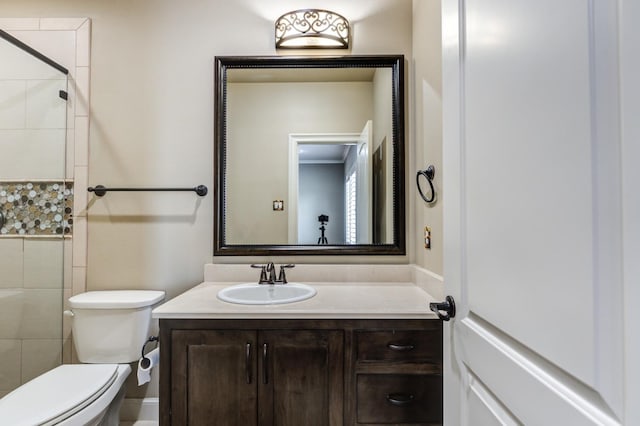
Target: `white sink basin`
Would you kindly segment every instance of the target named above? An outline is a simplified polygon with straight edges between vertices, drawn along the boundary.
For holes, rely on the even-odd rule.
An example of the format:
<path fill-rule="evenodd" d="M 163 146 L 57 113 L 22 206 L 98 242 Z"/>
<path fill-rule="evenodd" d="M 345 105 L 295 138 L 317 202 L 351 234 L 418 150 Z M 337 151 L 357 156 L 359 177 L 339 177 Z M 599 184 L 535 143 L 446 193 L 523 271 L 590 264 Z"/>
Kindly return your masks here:
<path fill-rule="evenodd" d="M 311 298 L 317 293 L 314 288 L 304 284 L 298 283 L 276 284 L 267 284 L 245 283 L 224 288 L 218 292 L 218 298 L 223 301 L 238 304 L 256 305 L 283 304 L 301 301 Z"/>

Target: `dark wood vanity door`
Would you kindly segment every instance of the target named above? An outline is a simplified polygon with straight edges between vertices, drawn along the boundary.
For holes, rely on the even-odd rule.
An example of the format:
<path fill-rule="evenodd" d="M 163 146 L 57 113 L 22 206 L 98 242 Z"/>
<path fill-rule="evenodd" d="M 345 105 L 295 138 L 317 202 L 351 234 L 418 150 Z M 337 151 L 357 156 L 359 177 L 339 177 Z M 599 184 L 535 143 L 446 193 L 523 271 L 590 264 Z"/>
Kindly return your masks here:
<path fill-rule="evenodd" d="M 171 353 L 172 358 L 171 381 L 172 385 L 171 398 L 171 425 L 189 425 L 246 426 L 257 425 L 257 402 L 256 367 L 257 363 L 256 332 L 243 330 L 175 330 L 173 333 Z"/>
<path fill-rule="evenodd" d="M 343 401 L 344 359 L 343 332 L 334 330 L 306 330 L 286 331 L 259 331 L 259 411 L 260 425 L 295 426 L 337 426 L 343 424 Z"/>

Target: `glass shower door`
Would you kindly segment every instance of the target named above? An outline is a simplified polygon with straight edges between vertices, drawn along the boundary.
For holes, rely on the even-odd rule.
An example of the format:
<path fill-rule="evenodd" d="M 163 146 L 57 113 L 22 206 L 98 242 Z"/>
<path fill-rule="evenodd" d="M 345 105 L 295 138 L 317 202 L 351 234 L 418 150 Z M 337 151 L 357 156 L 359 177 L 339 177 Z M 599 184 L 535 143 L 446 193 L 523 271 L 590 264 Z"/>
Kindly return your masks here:
<path fill-rule="evenodd" d="M 64 262 L 65 242 L 71 237 L 72 217 L 72 186 L 66 183 L 67 75 L 44 61 L 35 53 L 0 37 L 0 397 L 29 380 L 62 363 L 62 325 L 63 293 L 65 286 Z"/>

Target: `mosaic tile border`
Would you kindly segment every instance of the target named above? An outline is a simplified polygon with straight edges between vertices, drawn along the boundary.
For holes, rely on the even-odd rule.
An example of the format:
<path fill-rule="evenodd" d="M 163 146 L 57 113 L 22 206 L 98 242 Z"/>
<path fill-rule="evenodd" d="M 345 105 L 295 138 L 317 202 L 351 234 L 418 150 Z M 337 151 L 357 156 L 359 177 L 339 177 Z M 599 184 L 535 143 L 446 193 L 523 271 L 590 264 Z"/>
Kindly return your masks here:
<path fill-rule="evenodd" d="M 4 217 L 4 223 L 0 229 L 0 236 L 64 236 L 72 234 L 73 226 L 73 181 L 48 181 L 26 180 L 24 181 L 0 181 L 0 211 Z"/>

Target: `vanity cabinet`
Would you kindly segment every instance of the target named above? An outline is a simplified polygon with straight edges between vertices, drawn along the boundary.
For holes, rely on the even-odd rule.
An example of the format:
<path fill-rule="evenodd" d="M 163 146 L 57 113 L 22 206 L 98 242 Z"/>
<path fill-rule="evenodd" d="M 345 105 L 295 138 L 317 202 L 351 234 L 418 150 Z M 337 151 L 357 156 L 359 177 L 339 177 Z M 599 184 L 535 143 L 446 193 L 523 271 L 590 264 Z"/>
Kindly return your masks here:
<path fill-rule="evenodd" d="M 227 425 L 322 426 L 390 424 L 403 425 L 442 425 L 442 324 L 436 320 L 367 320 L 301 319 L 297 320 L 253 319 L 160 319 L 160 339 L 162 346 L 160 373 L 160 425 Z"/>

